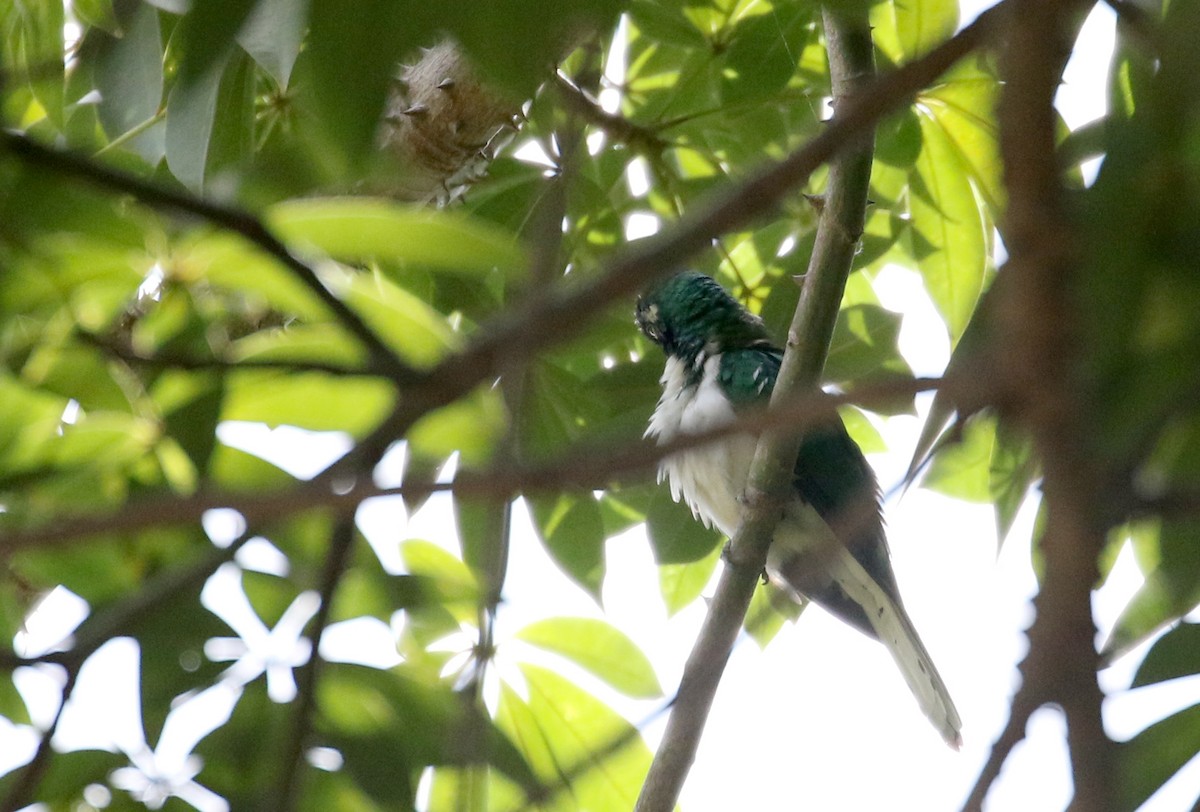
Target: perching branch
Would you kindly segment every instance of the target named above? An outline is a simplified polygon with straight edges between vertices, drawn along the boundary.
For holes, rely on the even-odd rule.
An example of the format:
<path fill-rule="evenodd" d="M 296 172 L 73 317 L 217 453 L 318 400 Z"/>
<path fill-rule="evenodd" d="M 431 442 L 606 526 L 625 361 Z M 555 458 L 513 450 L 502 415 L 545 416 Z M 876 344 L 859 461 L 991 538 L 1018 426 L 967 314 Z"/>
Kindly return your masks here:
<path fill-rule="evenodd" d="M 668 812 L 675 806 L 695 754 L 720 679 L 765 564 L 781 509 L 789 500 L 801 436 L 794 432 L 785 435 L 765 434 L 760 441 L 750 473 L 745 516 L 732 541 L 706 620 L 686 665 L 667 727 L 637 802 L 636 812 Z M 782 402 L 791 392 L 809 390 L 818 386 L 858 240 L 862 235 L 873 153 L 873 130 L 864 126 L 831 163 L 827 198 L 818 226 L 816 241 L 788 338 L 787 346 L 771 402 Z M 857 108 L 858 94 L 874 74 L 873 49 L 867 15 L 826 7 L 823 15 L 836 115 Z"/>

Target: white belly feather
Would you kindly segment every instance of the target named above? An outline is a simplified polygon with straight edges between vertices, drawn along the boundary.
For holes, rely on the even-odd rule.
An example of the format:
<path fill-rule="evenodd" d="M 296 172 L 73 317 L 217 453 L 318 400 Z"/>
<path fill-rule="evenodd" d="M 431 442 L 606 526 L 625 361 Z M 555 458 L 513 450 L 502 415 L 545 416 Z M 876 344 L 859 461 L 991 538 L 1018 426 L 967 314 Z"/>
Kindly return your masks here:
<path fill-rule="evenodd" d="M 659 479 L 667 479 L 674 499 L 683 499 L 698 518 L 729 536 L 736 532 L 742 515 L 741 499 L 746 486 L 756 444 L 754 436 L 741 435 L 717 442 L 671 456 L 660 464 Z M 660 445 L 680 435 L 703 432 L 732 422 L 736 414 L 717 381 L 721 355 L 706 358 L 700 383 L 687 385 L 688 369 L 679 358 L 669 357 L 661 380 L 663 392 L 645 435 L 656 437 Z"/>

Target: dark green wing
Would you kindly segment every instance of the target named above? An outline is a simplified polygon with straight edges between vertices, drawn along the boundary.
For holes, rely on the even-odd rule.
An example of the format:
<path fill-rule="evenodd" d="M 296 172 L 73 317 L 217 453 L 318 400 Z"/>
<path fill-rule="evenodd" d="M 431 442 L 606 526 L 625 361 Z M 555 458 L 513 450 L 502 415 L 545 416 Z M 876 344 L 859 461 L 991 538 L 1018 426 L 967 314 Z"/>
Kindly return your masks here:
<path fill-rule="evenodd" d="M 794 471 L 794 483 L 797 491 L 838 533 L 852 554 L 890 596 L 899 602 L 899 593 L 891 565 L 880 513 L 878 488 L 873 471 L 838 418 L 805 432 Z M 782 352 L 775 347 L 763 346 L 725 351 L 722 356 L 719 381 L 725 394 L 736 407 L 767 401 L 778 375 Z M 806 584 L 798 586 L 806 595 L 869 634 L 873 634 L 872 627 L 860 608 L 834 584 Z"/>

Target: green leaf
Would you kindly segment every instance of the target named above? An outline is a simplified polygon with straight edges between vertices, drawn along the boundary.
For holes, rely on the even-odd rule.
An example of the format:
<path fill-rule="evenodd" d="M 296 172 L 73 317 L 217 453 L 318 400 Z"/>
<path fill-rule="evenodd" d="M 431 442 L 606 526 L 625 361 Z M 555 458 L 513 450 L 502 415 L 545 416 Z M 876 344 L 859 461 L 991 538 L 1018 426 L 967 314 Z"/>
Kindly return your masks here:
<path fill-rule="evenodd" d="M 699 598 L 705 588 L 712 579 L 713 574 L 722 555 L 722 547 L 716 544 L 707 556 L 694 562 L 678 564 L 664 564 L 659 566 L 659 586 L 668 614 L 672 616 Z"/>
<path fill-rule="evenodd" d="M 421 299 L 379 274 L 354 273 L 337 285 L 344 301 L 361 316 L 363 320 L 407 362 L 422 369 L 431 368 L 450 351 L 461 346 L 463 338 L 449 327 L 445 318 Z"/>
<path fill-rule="evenodd" d="M 194 191 L 203 191 L 208 157 L 223 70 L 215 68 L 187 83 L 177 83 L 168 94 L 165 150 L 168 167 L 177 179 Z"/>
<path fill-rule="evenodd" d="M 844 406 L 837 409 L 847 431 L 854 441 L 865 454 L 879 453 L 886 452 L 888 449 L 879 430 L 872 424 L 863 411 L 854 406 Z"/>
<path fill-rule="evenodd" d="M 163 101 L 163 52 L 158 13 L 151 5 L 138 3 L 128 19 L 122 19 L 123 34 L 119 37 L 93 34 L 99 43 L 94 72 L 96 86 L 102 96 L 96 112 L 110 140 L 115 139 L 156 116 Z M 153 166 L 165 155 L 165 128 L 159 126 L 142 133 L 125 144 Z"/>
<path fill-rule="evenodd" d="M 233 343 L 231 349 L 231 360 L 292 362 L 302 365 L 306 363 L 332 364 L 351 370 L 361 367 L 366 357 L 364 348 L 350 336 L 332 323 L 314 324 L 293 323 L 283 328 L 261 330 Z"/>
<path fill-rule="evenodd" d="M 454 496 L 455 516 L 463 560 L 481 580 L 499 567 L 499 557 L 503 552 L 500 548 L 509 529 L 511 507 L 509 503 L 502 501 L 485 501 Z"/>
<path fill-rule="evenodd" d="M 62 79 L 65 49 L 63 40 L 64 20 L 64 7 L 59 3 L 16 2 L 14 7 L 10 0 L 9 8 L 0 10 L 0 64 L 15 77 L 29 76 L 27 87 L 39 104 L 47 117 L 58 128 L 62 128 L 64 85 Z"/>
<path fill-rule="evenodd" d="M 629 7 L 630 16 L 639 33 L 663 43 L 690 48 L 707 48 L 709 43 L 699 29 L 685 16 L 667 4 L 654 3 L 649 0 L 632 0 Z"/>
<path fill-rule="evenodd" d="M 919 105 L 931 114 L 931 120 L 943 131 L 949 152 L 977 192 L 991 218 L 999 218 L 1007 199 L 1001 172 L 1002 162 L 999 155 L 999 130 L 993 113 L 1002 86 L 994 75 L 971 64 L 962 63 L 951 71 L 945 79 L 919 97 Z"/>
<path fill-rule="evenodd" d="M 1118 795 L 1113 808 L 1119 812 L 1132 812 L 1138 808 L 1200 751 L 1200 705 L 1195 705 L 1152 725 L 1119 746 L 1117 780 Z"/>
<path fill-rule="evenodd" d="M 959 442 L 946 446 L 936 454 L 922 481 L 923 486 L 952 497 L 975 502 L 989 502 L 992 490 L 992 462 L 996 438 L 996 425 L 994 420 L 981 418 L 969 422 Z"/>
<path fill-rule="evenodd" d="M 613 710 L 554 672 L 523 663 L 520 668 L 528 686 L 529 698 L 527 704 L 509 687 L 502 684 L 500 706 L 497 715 L 498 725 L 516 744 L 537 776 L 548 786 L 560 790 L 546 806 L 551 809 L 627 810 L 632 808 L 650 763 L 650 752 L 632 725 Z"/>
<path fill-rule="evenodd" d="M 145 454 L 158 437 L 159 428 L 153 421 L 118 412 L 94 412 L 73 425 L 64 427 L 60 442 L 53 445 L 54 463 L 62 467 L 91 466 L 99 468 L 119 468 L 127 465 Z"/>
<path fill-rule="evenodd" d="M 605 533 L 599 507 L 591 494 L 562 493 L 556 496 L 527 496 L 539 536 L 550 555 L 563 571 L 587 591 L 598 601 L 605 571 L 604 558 Z"/>
<path fill-rule="evenodd" d="M 971 183 L 957 165 L 953 146 L 935 117 L 921 114 L 923 149 L 910 178 L 909 210 L 911 227 L 909 238 L 912 252 L 932 299 L 945 320 L 953 343 L 957 341 L 970 319 L 983 288 L 984 276 L 989 260 L 989 239 Z"/>
<path fill-rule="evenodd" d="M 904 61 L 909 61 L 924 54 L 954 34 L 958 26 L 958 3 L 947 0 L 905 0 L 885 5 L 894 15 L 899 44 Z"/>
<path fill-rule="evenodd" d="M 770 97 L 784 90 L 797 68 L 795 54 L 802 52 L 807 35 L 811 12 L 806 9 L 799 12 L 791 6 L 777 6 L 768 14 L 743 18 L 735 28 L 724 55 L 721 88 L 722 99 L 727 103 L 738 103 Z"/>
<path fill-rule="evenodd" d="M 269 209 L 266 216 L 267 224 L 284 240 L 307 252 L 316 251 L 346 262 L 363 263 L 374 261 L 430 266 L 442 270 L 474 276 L 493 269 L 523 270 L 529 264 L 526 255 L 510 234 L 486 223 L 457 213 L 401 204 L 383 199 L 355 197 L 313 198 L 279 203 Z"/>
<path fill-rule="evenodd" d="M 400 552 L 406 568 L 411 574 L 430 579 L 436 583 L 438 592 L 443 598 L 447 607 L 460 621 L 473 623 L 480 598 L 480 589 L 477 577 L 464 562 L 434 543 L 411 538 L 401 545 Z"/>
<path fill-rule="evenodd" d="M 92 784 L 105 784 L 108 775 L 114 770 L 128 763 L 128 758 L 123 754 L 91 749 L 57 753 L 48 762 L 48 767 L 41 777 L 43 783 L 39 783 L 37 801 L 51 809 L 75 809 L 82 798 L 84 788 Z M 24 776 L 24 770 L 16 770 L 0 778 L 0 795 L 6 797 Z"/>
<path fill-rule="evenodd" d="M 910 375 L 912 370 L 899 353 L 897 344 L 901 321 L 899 314 L 875 305 L 855 305 L 843 309 L 839 312 L 824 370 L 824 379 L 835 383 L 860 380 L 882 371 Z"/>
<path fill-rule="evenodd" d="M 1134 688 L 1200 673 L 1200 624 L 1184 622 L 1167 632 L 1155 642 L 1137 669 L 1130 687 Z"/>
<path fill-rule="evenodd" d="M 1156 535 L 1149 526 L 1140 534 L 1135 548 L 1144 569 L 1149 569 L 1145 582 L 1123 610 L 1102 650 L 1102 656 L 1107 662 L 1115 659 L 1145 640 L 1163 626 L 1180 618 L 1200 603 L 1200 546 L 1197 542 L 1198 524 L 1193 520 L 1180 519 L 1164 522 Z"/>
<path fill-rule="evenodd" d="M 191 274 L 223 289 L 239 293 L 250 298 L 255 302 L 271 306 L 286 314 L 318 321 L 327 319 L 329 315 L 324 306 L 310 289 L 275 259 L 243 238 L 226 233 L 220 232 L 199 235 L 184 241 L 176 248 L 179 264 Z"/>
<path fill-rule="evenodd" d="M 116 35 L 121 31 L 113 9 L 112 0 L 72 0 L 72 11 L 82 25 L 101 29 L 109 34 Z"/>
<path fill-rule="evenodd" d="M 288 425 L 319 431 L 344 431 L 358 437 L 363 436 L 381 422 L 394 404 L 395 393 L 391 384 L 380 380 L 330 375 L 316 372 L 288 373 L 269 370 L 239 370 L 228 375 L 226 396 L 223 405 L 222 420 L 242 420 L 263 422 L 271 426 Z"/>
<path fill-rule="evenodd" d="M 237 35 L 237 42 L 277 83 L 282 90 L 288 87 L 293 66 L 299 53 L 307 22 L 309 0 L 260 0 Z"/>
<path fill-rule="evenodd" d="M 496 444 L 504 434 L 507 422 L 503 399 L 496 389 L 482 388 L 469 395 L 424 416 L 412 426 L 407 436 L 410 447 L 415 453 L 428 457 L 445 458 L 457 451 L 460 455 L 463 463 L 470 465 L 482 465 L 490 459 Z"/>
<path fill-rule="evenodd" d="M 345 769 L 355 777 L 360 787 L 385 808 L 413 808 L 412 795 L 420 769 L 426 766 L 447 765 L 491 764 L 522 787 L 532 790 L 537 782 L 518 750 L 477 706 L 466 702 L 445 683 L 430 683 L 402 669 L 383 671 L 368 668 L 331 664 L 317 691 L 321 733 L 346 757 Z"/>
<path fill-rule="evenodd" d="M 989 468 L 989 489 L 994 506 L 997 526 L 998 539 L 1003 543 L 1029 490 L 1041 474 L 1030 441 L 1005 423 L 999 423 L 996 428 L 996 435 Z"/>
<path fill-rule="evenodd" d="M 770 583 L 758 583 L 743 624 L 746 631 L 763 650 L 769 644 L 788 621 L 795 621 L 807 606 L 808 602 L 798 602 L 782 589 Z"/>
<path fill-rule="evenodd" d="M 189 87 L 204 80 L 213 72 L 221 73 L 217 66 L 224 63 L 227 58 L 235 36 L 259 0 L 208 0 L 208 2 L 193 2 L 182 19 L 174 35 L 179 38 L 182 53 L 176 87 Z"/>
<path fill-rule="evenodd" d="M 342 0 L 312 0 L 309 21 L 309 33 L 304 75 L 317 121 L 343 157 L 352 163 L 363 157 L 372 146 L 390 82 L 404 53 L 418 45 L 430 45 L 435 32 L 414 24 L 417 10 L 413 5 L 385 0 L 365 0 L 356 4 L 353 14 L 347 14 Z"/>
<path fill-rule="evenodd" d="M 673 501 L 667 487 L 660 487 L 650 505 L 646 518 L 647 530 L 657 561 L 660 565 L 696 562 L 706 558 L 720 543 L 722 535 L 715 530 L 707 528 L 694 516 L 686 505 Z"/>
<path fill-rule="evenodd" d="M 603 620 L 559 617 L 538 621 L 527 626 L 516 634 L 517 638 L 567 658 L 606 682 L 618 691 L 635 698 L 655 698 L 662 695 L 662 690 L 651 663 L 631 639 L 618 629 Z"/>

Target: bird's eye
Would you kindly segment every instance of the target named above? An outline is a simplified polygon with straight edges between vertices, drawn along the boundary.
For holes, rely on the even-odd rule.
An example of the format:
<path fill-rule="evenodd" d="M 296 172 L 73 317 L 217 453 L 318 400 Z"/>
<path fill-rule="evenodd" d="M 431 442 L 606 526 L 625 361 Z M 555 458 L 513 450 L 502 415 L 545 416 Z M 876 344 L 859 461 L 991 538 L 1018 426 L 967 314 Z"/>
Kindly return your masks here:
<path fill-rule="evenodd" d="M 661 326 L 658 316 L 658 308 L 656 304 L 647 304 L 639 299 L 636 310 L 635 319 L 639 328 L 647 337 L 656 342 L 660 342 L 662 337 Z"/>

